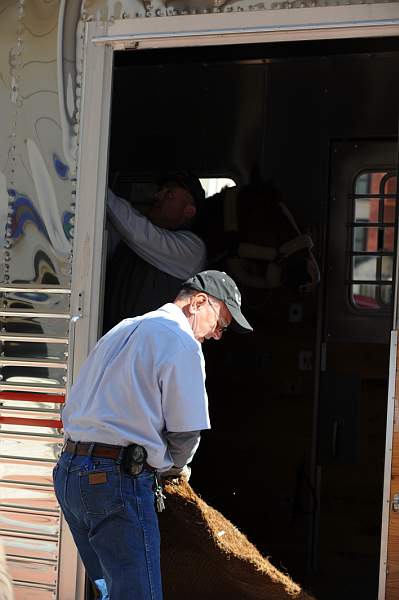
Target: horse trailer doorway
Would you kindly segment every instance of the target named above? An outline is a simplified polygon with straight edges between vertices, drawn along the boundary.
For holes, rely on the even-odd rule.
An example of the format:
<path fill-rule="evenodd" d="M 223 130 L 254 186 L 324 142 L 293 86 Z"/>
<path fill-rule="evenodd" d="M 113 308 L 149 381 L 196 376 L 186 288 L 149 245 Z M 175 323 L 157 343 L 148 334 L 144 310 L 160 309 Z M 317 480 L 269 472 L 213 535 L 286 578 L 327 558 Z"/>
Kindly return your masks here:
<path fill-rule="evenodd" d="M 230 518 L 278 568 L 284 569 L 320 600 L 376 599 L 378 594 L 390 345 L 390 332 L 393 322 L 397 217 L 397 142 L 399 83 L 393 78 L 399 67 L 399 43 L 394 39 L 266 44 L 114 53 L 108 182 L 115 192 L 134 200 L 134 190 L 166 169 L 189 168 L 202 178 L 229 178 L 242 186 L 249 184 L 255 167 L 264 180 L 271 180 L 302 229 L 311 234 L 323 279 L 314 293 L 303 297 L 295 290 L 242 287 L 244 309 L 256 332 L 238 339 L 228 334 L 221 342 L 205 347 L 212 430 L 205 434 L 193 465 L 192 485 L 206 501 Z M 213 224 L 201 232 L 210 247 L 216 235 L 223 236 L 223 223 L 215 212 Z M 265 240 L 271 226 L 264 221 Z"/>

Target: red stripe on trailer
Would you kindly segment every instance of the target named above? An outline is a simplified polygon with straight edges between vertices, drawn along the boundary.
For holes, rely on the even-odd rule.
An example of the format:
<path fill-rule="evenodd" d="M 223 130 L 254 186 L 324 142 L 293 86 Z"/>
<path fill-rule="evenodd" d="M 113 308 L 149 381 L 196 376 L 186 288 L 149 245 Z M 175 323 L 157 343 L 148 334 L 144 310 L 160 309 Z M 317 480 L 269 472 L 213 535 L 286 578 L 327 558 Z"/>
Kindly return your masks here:
<path fill-rule="evenodd" d="M 0 424 L 18 425 L 35 426 L 46 427 L 54 429 L 62 429 L 62 420 L 42 419 L 27 418 L 11 417 L 6 417 L 0 416 Z"/>
<path fill-rule="evenodd" d="M 0 394 L 0 400 L 12 400 L 25 401 L 59 403 L 65 403 L 65 395 L 52 394 L 29 392 L 19 392 L 9 391 L 11 392 L 2 391 Z"/>

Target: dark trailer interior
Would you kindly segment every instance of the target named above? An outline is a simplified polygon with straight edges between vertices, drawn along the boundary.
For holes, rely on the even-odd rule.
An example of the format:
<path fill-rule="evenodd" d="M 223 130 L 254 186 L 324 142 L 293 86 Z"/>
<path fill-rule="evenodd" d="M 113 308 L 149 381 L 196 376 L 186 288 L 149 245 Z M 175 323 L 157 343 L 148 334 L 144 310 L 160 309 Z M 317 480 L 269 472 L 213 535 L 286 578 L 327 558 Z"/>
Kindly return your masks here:
<path fill-rule="evenodd" d="M 220 342 L 210 341 L 205 346 L 212 430 L 203 434 L 201 446 L 193 462 L 191 485 L 208 502 L 233 521 L 273 563 L 311 591 L 320 600 L 376 600 L 378 584 L 390 336 L 392 326 L 396 238 L 396 185 L 399 90 L 399 40 L 374 39 L 115 52 L 108 182 L 117 194 L 134 200 L 134 189 L 168 169 L 189 168 L 202 178 L 230 178 L 240 185 L 248 184 L 255 165 L 265 180 L 272 180 L 302 231 L 311 234 L 322 277 L 316 291 L 307 295 L 282 287 L 270 291 L 241 284 L 243 309 L 255 330 L 254 335 L 238 336 L 228 332 Z"/>

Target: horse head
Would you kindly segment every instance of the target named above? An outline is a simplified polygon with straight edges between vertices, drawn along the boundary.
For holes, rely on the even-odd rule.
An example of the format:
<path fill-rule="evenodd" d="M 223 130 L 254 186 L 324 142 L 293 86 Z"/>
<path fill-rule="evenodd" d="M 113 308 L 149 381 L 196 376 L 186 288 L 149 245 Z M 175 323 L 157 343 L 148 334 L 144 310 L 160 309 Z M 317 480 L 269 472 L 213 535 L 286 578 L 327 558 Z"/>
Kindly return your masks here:
<path fill-rule="evenodd" d="M 309 235 L 301 233 L 292 214 L 283 202 L 280 194 L 271 182 L 264 183 L 258 178 L 246 186 L 226 188 L 218 194 L 207 199 L 207 206 L 202 217 L 202 233 L 208 248 L 209 266 L 213 268 L 225 268 L 238 282 L 247 287 L 262 289 L 271 289 L 283 286 L 303 293 L 312 291 L 320 279 L 319 268 L 312 252 L 313 242 Z"/>

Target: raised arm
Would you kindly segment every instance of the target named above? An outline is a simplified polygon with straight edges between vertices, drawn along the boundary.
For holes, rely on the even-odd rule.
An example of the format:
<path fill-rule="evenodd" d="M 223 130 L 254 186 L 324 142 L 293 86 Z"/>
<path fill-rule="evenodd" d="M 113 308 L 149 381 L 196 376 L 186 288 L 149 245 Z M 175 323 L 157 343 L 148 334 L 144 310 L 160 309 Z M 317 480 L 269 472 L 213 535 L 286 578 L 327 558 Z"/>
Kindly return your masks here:
<path fill-rule="evenodd" d="M 173 231 L 153 225 L 150 220 L 130 205 L 128 201 L 115 195 L 112 191 L 108 190 L 107 212 L 111 223 L 126 244 L 139 256 L 162 271 L 182 280 L 186 279 L 203 268 L 205 263 L 206 255 L 205 245 L 200 238 L 190 231 Z"/>

